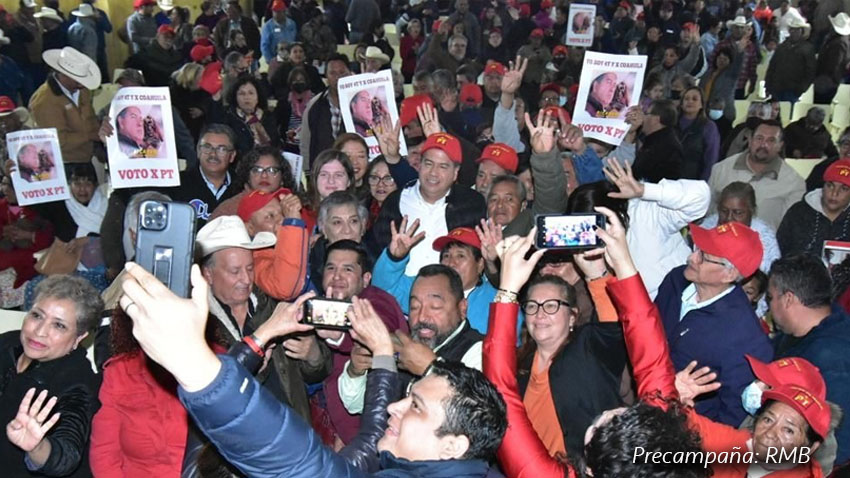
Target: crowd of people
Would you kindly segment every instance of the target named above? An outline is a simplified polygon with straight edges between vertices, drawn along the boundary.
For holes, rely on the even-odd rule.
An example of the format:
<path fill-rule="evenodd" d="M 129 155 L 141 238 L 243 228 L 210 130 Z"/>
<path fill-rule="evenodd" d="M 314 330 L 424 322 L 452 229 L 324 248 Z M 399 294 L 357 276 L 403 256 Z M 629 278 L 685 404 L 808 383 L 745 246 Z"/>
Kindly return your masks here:
<path fill-rule="evenodd" d="M 144 477 L 659 477 L 840 477 L 850 473 L 850 427 L 842 417 L 850 405 L 850 261 L 823 257 L 850 244 L 850 128 L 837 130 L 828 118 L 850 108 L 843 86 L 850 82 L 850 0 L 619 0 L 591 1 L 597 16 L 571 15 L 568 0 L 346 0 L 202 1 L 199 15 L 171 0 L 133 0 L 134 12 L 115 28 L 127 51 L 121 71 L 108 71 L 112 21 L 90 0 L 65 13 L 56 1 L 20 0 L 16 12 L 0 7 L 0 228 L 0 307 L 26 312 L 20 329 L 0 335 L 0 423 L 7 425 L 0 456 L 4 476 Z M 196 218 L 190 297 L 179 297 L 135 262 L 141 205 L 147 201 L 189 203 Z M 108 174 L 112 136 L 126 155 L 144 163 L 168 142 L 185 164 L 177 187 L 112 188 Z M 29 146 L 10 153 L 6 133 L 55 127 L 71 198 L 22 207 L 12 177 L 31 183 L 55 179 L 60 169 L 51 153 Z M 92 97 L 102 84 L 170 88 L 173 128 L 163 129 L 137 107 L 96 111 Z M 613 72 L 589 78 L 587 104 L 576 105 L 585 51 L 648 57 L 644 83 L 633 99 Z M 387 103 L 364 92 L 341 104 L 338 83 L 347 76 L 391 70 L 398 120 L 393 122 Z M 617 146 L 593 139 L 570 121 L 577 107 L 597 118 L 623 119 L 629 129 Z M 811 88 L 814 106 L 784 125 L 779 102 L 798 103 Z M 314 324 L 302 320 L 314 297 L 334 300 L 337 328 L 322 327 L 330 315 L 316 302 Z M 554 218 L 552 232 L 535 229 L 538 215 L 582 215 L 586 222 Z M 567 46 L 567 33 L 593 30 L 591 47 Z M 805 179 L 785 158 L 811 158 Z M 534 248 L 539 239 L 573 245 L 581 249 Z M 736 101 L 748 101 L 746 119 L 737 122 Z M 355 128 L 347 132 L 342 111 L 350 107 Z M 302 157 L 303 171 L 295 170 L 285 153 Z"/>

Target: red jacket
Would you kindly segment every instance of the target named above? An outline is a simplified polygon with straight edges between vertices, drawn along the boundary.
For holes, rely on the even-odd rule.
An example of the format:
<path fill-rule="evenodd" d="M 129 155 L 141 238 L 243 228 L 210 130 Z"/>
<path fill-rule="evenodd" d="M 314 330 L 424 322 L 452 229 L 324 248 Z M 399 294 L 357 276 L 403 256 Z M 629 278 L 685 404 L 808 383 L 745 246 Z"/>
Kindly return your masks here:
<path fill-rule="evenodd" d="M 36 275 L 34 253 L 49 247 L 54 239 L 53 226 L 38 215 L 35 209 L 26 206 L 22 207 L 9 204 L 7 198 L 0 198 L 0 238 L 2 238 L 3 229 L 7 226 L 13 225 L 35 228 L 35 241 L 24 248 L 18 248 L 11 244 L 12 250 L 0 250 L 0 271 L 13 267 L 17 276 L 13 287 L 17 288 Z"/>
<path fill-rule="evenodd" d="M 177 385 L 173 378 L 163 370 L 155 375 L 150 367 L 159 367 L 149 361 L 141 351 L 117 356 L 106 362 L 99 397 L 102 406 L 93 418 L 90 451 L 90 466 L 95 477 L 120 478 L 180 477 L 186 444 L 188 425 L 187 413 L 176 395 Z"/>

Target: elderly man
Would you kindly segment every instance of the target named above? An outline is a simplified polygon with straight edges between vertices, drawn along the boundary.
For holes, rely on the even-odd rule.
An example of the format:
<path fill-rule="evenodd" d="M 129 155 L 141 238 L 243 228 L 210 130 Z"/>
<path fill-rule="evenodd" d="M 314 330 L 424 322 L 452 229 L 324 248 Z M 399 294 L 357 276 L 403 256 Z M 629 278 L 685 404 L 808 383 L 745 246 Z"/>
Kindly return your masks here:
<path fill-rule="evenodd" d="M 209 306 L 210 319 L 208 327 L 214 327 L 217 335 L 227 347 L 248 337 L 261 347 L 274 337 L 259 332 L 262 326 L 273 314 L 277 304 L 254 285 L 253 251 L 274 245 L 276 239 L 271 233 L 261 232 L 251 239 L 241 219 L 235 216 L 222 216 L 210 222 L 198 232 L 196 240 L 198 255 L 202 257 L 201 272 L 210 289 Z M 305 383 L 316 383 L 324 379 L 330 371 L 330 352 L 313 336 L 288 337 L 271 352 L 271 361 L 259 378 L 280 401 L 293 407 L 306 420 L 310 415 Z"/>
<path fill-rule="evenodd" d="M 136 65 L 143 72 L 146 83 L 150 86 L 169 86 L 171 79 L 171 75 L 181 67 L 185 62 L 182 52 L 176 49 L 174 45 L 176 32 L 170 25 L 163 25 L 158 28 L 155 40 L 145 47 L 128 62 L 132 65 Z"/>
<path fill-rule="evenodd" d="M 482 36 L 481 26 L 475 13 L 470 12 L 470 0 L 455 0 L 454 13 L 449 16 L 448 22 L 453 25 L 460 23 L 464 25 L 464 33 L 469 40 L 468 49 L 471 57 L 477 57 L 481 51 L 481 46 L 480 44 Z"/>
<path fill-rule="evenodd" d="M 754 130 L 748 145 L 748 150 L 720 161 L 713 166 L 709 182 L 712 193 L 712 210 L 716 209 L 716 203 L 722 190 L 731 182 L 739 181 L 750 183 L 755 190 L 759 217 L 773 227 L 778 228 L 783 216 L 805 193 L 805 182 L 780 156 L 784 146 L 784 133 L 781 123 L 775 120 L 764 120 Z"/>
<path fill-rule="evenodd" d="M 439 253 L 430 247 L 433 240 L 458 227 L 474 227 L 486 215 L 486 205 L 483 197 L 469 188 L 455 183 L 462 160 L 461 145 L 458 139 L 446 133 L 434 133 L 427 138 L 421 149 L 422 158 L 419 168 L 419 179 L 410 186 L 395 191 L 384 201 L 381 212 L 371 231 L 372 236 L 368 242 L 371 250 L 381 252 L 391 241 L 391 224 L 399 225 L 403 217 L 407 216 L 410 222 L 418 220 L 426 239 L 412 248 L 406 271 L 407 275 L 415 275 L 422 266 L 439 262 Z"/>
<path fill-rule="evenodd" d="M 777 239 L 783 256 L 798 254 L 810 254 L 818 257 L 822 255 L 824 242 L 828 240 L 846 241 L 850 240 L 850 213 L 847 208 L 850 204 L 850 159 L 846 158 L 832 163 L 823 174 L 824 186 L 807 193 L 804 198 L 792 206 L 784 216 L 777 232 Z"/>
<path fill-rule="evenodd" d="M 823 157 L 829 158 L 836 156 L 838 152 L 831 135 L 824 125 L 826 114 L 822 108 L 813 106 L 807 112 L 805 117 L 788 125 L 785 130 L 785 148 L 787 157 L 819 159 Z"/>
<path fill-rule="evenodd" d="M 30 99 L 29 108 L 36 123 L 39 128 L 56 128 L 64 163 L 89 163 L 93 155 L 95 142 L 99 142 L 98 132 L 99 126 L 93 109 L 91 91 L 99 87 L 101 82 L 100 72 L 94 60 L 70 47 L 66 47 L 61 50 L 48 50 L 43 53 L 44 62 L 53 69 L 45 83 L 38 88 Z"/>
<path fill-rule="evenodd" d="M 832 304 L 832 282 L 829 272 L 817 256 L 795 255 L 777 260 L 771 269 L 766 298 L 777 327 L 781 333 L 775 341 L 777 358 L 798 357 L 808 360 L 819 369 L 826 383 L 827 399 L 837 404 L 846 412 L 850 406 L 850 357 L 846 352 L 850 346 L 850 318 L 840 306 Z M 834 463 L 837 467 L 846 464 L 850 457 L 850 426 L 844 420 L 835 431 L 838 447 Z"/>
<path fill-rule="evenodd" d="M 696 403 L 696 409 L 702 416 L 736 427 L 744 420 L 746 413 L 741 406 L 741 393 L 744 387 L 753 381 L 753 375 L 744 355 L 748 354 L 765 362 L 772 360 L 773 352 L 768 337 L 763 331 L 746 295 L 738 283 L 758 270 L 763 251 L 758 233 L 740 223 L 731 222 L 709 230 L 692 224 L 690 229 L 695 248 L 686 265 L 675 268 L 666 277 L 659 288 L 655 302 L 660 312 L 670 348 L 670 355 L 676 370 L 682 370 L 692 361 L 697 361 L 699 366 L 708 366 L 718 374 L 717 380 L 723 385 L 716 393 Z"/>
<path fill-rule="evenodd" d="M 699 175 L 696 171 L 689 171 L 685 168 L 684 153 L 676 131 L 678 120 L 676 108 L 671 101 L 662 99 L 653 101 L 644 118 L 641 130 L 645 136 L 642 146 L 636 152 L 633 168 L 635 177 L 641 180 L 657 183 L 664 179 L 698 179 Z"/>
<path fill-rule="evenodd" d="M 133 6 L 135 11 L 127 18 L 126 27 L 133 53 L 137 53 L 143 50 L 155 38 L 157 31 L 157 23 L 153 16 L 153 11 L 156 4 L 156 0 L 134 0 Z"/>

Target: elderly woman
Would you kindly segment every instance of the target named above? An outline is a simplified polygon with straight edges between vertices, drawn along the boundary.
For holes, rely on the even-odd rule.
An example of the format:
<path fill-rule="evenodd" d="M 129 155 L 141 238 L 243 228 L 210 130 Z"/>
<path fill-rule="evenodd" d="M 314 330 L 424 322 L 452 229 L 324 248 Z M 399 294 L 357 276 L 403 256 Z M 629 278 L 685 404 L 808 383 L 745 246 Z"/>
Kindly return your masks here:
<path fill-rule="evenodd" d="M 318 278 L 317 285 L 321 290 L 322 268 L 325 262 L 327 247 L 340 240 L 348 239 L 360 243 L 365 233 L 368 220 L 368 211 L 350 191 L 335 191 L 322 200 L 318 213 L 317 226 L 321 235 L 310 250 L 309 261 L 311 272 L 311 277 Z"/>
<path fill-rule="evenodd" d="M 223 123 L 231 127 L 237 135 L 236 148 L 239 154 L 245 154 L 256 146 L 280 146 L 280 138 L 278 124 L 274 114 L 269 111 L 266 97 L 263 89 L 257 80 L 250 76 L 240 76 L 228 91 L 228 104 Z"/>
<path fill-rule="evenodd" d="M 311 231 L 316 224 L 316 219 L 319 209 L 320 203 L 334 191 L 347 191 L 354 194 L 355 175 L 354 169 L 347 155 L 341 151 L 330 149 L 319 154 L 314 161 L 309 179 L 306 197 L 304 203 L 304 207 L 308 231 Z"/>
<path fill-rule="evenodd" d="M 0 334 L 0 372 L 4 378 L 0 390 L 0 422 L 7 424 L 6 438 L 0 445 L 0 460 L 5 476 L 91 476 L 85 456 L 92 415 L 97 407 L 97 382 L 81 342 L 95 326 L 103 306 L 96 290 L 86 281 L 77 277 L 61 275 L 51 277 L 42 282 L 37 290 L 35 303 L 24 319 L 21 330 Z"/>
<path fill-rule="evenodd" d="M 267 146 L 262 146 L 252 149 L 238 164 L 236 170 L 236 177 L 242 181 L 244 190 L 235 196 L 226 200 L 217 206 L 210 218 L 211 220 L 223 215 L 236 215 L 239 203 L 244 197 L 252 191 L 261 191 L 265 193 L 271 193 L 281 188 L 295 190 L 295 183 L 289 163 L 283 157 L 278 148 Z"/>

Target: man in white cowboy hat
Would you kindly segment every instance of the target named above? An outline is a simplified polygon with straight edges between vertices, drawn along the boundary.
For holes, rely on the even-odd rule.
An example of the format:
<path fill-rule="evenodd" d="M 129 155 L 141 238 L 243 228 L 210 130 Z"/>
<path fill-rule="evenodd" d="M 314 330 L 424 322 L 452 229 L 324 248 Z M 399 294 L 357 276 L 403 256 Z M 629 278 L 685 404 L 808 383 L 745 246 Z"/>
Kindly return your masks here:
<path fill-rule="evenodd" d="M 830 18 L 834 33 L 828 35 L 823 47 L 819 49 L 816 76 L 814 82 L 815 104 L 830 104 L 839 86 L 846 74 L 846 67 L 850 61 L 850 14 L 842 12 Z"/>
<path fill-rule="evenodd" d="M 365 65 L 365 69 L 364 73 L 373 73 L 381 70 L 384 66 L 390 62 L 390 58 L 381 49 L 376 46 L 368 46 L 364 55 Z"/>
<path fill-rule="evenodd" d="M 44 50 L 61 48 L 67 45 L 67 33 L 66 28 L 63 28 L 65 21 L 58 13 L 55 9 L 48 7 L 42 7 L 40 11 L 33 16 L 38 20 L 43 32 L 42 35 L 42 45 Z"/>
<path fill-rule="evenodd" d="M 819 49 L 822 45 L 825 37 L 833 28 L 830 20 L 833 16 L 843 12 L 850 13 L 850 0 L 819 0 L 816 4 L 814 11 L 809 18 L 813 26 L 812 43 Z"/>
<path fill-rule="evenodd" d="M 739 54 L 744 55 L 735 88 L 735 99 L 744 99 L 754 91 L 758 82 L 757 67 L 760 60 L 759 55 L 759 48 L 757 44 L 749 40 L 752 32 L 752 23 L 742 15 L 738 15 L 734 19 L 726 22 L 726 26 L 730 33 L 728 37 L 717 44 L 711 57 L 709 63 L 713 65 L 718 51 L 722 49 L 732 49 Z"/>
<path fill-rule="evenodd" d="M 265 294 L 254 284 L 253 251 L 273 246 L 276 241 L 275 235 L 269 232 L 259 232 L 251 239 L 243 221 L 237 216 L 220 216 L 201 228 L 196 237 L 196 251 L 200 261 L 202 275 L 210 286 L 208 327 L 214 327 L 219 338 L 229 346 L 248 337 L 262 347 L 272 338 L 264 335 L 263 324 L 273 315 L 277 302 Z M 316 340 L 314 335 L 309 335 L 295 345 L 288 340 L 269 352 L 272 356 L 268 369 L 271 373 L 263 374 L 260 379 L 281 401 L 290 405 L 305 419 L 309 419 L 309 403 L 307 399 L 305 383 L 318 383 L 330 373 L 331 365 L 330 350 Z"/>
<path fill-rule="evenodd" d="M 175 8 L 174 0 L 157 0 L 156 3 L 160 11 L 154 16 L 157 26 L 166 25 L 171 25 L 170 13 Z"/>
<path fill-rule="evenodd" d="M 101 72 L 104 82 L 109 82 L 109 71 L 106 52 L 105 35 L 113 32 L 113 27 L 106 12 L 94 5 L 97 0 L 83 0 L 82 3 L 91 5 L 93 10 L 95 23 L 94 25 L 97 37 L 97 54 L 96 61 Z M 46 44 L 44 49 L 47 49 Z"/>
<path fill-rule="evenodd" d="M 816 69 L 816 55 L 815 48 L 805 39 L 812 28 L 805 20 L 794 18 L 789 22 L 789 38 L 777 47 L 769 65 L 765 78 L 765 88 L 774 101 L 785 101 L 796 102 L 802 93 L 806 91 L 813 82 Z"/>
<path fill-rule="evenodd" d="M 43 53 L 43 59 L 52 70 L 46 82 L 37 89 L 30 99 L 29 108 L 38 127 L 43 128 L 56 128 L 64 163 L 87 163 L 91 161 L 95 142 L 99 142 L 98 133 L 99 126 L 92 105 L 92 91 L 101 85 L 100 71 L 93 60 L 72 47 L 66 47 L 60 50 L 48 50 Z"/>
<path fill-rule="evenodd" d="M 78 9 L 70 12 L 77 20 L 68 29 L 68 45 L 83 53 L 94 61 L 97 62 L 97 39 L 95 13 L 91 4 L 82 3 Z"/>
<path fill-rule="evenodd" d="M 790 0 L 782 0 L 779 9 L 774 11 L 774 16 L 778 19 L 779 39 L 780 44 L 788 37 L 788 24 L 792 18 L 804 18 L 797 8 L 790 5 Z"/>

